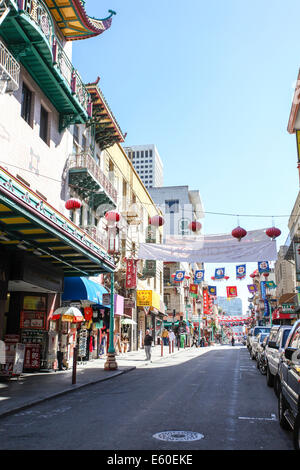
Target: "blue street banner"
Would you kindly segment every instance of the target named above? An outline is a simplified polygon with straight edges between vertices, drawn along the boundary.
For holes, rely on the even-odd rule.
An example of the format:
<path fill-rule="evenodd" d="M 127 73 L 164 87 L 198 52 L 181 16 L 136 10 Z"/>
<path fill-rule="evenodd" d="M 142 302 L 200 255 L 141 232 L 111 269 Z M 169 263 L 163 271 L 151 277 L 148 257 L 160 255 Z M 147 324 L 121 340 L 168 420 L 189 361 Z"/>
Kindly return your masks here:
<path fill-rule="evenodd" d="M 211 296 L 217 296 L 217 287 L 215 286 L 208 286 L 208 291 Z"/>
<path fill-rule="evenodd" d="M 205 270 L 197 270 L 196 272 L 195 270 L 194 280 L 194 284 L 198 284 L 204 281 L 204 278 Z"/>
<path fill-rule="evenodd" d="M 180 282 L 184 280 L 185 272 L 186 271 L 176 271 L 174 279 L 174 282 Z"/>
<path fill-rule="evenodd" d="M 257 288 L 255 284 L 252 284 L 247 286 L 250 293 L 254 293 L 257 292 Z"/>
<path fill-rule="evenodd" d="M 270 315 L 269 304 L 268 300 L 265 299 L 264 302 L 264 315 L 265 317 L 269 317 Z"/>
<path fill-rule="evenodd" d="M 258 269 L 259 273 L 270 272 L 269 262 L 267 261 L 261 261 L 259 262 L 258 263 Z"/>
<path fill-rule="evenodd" d="M 246 264 L 241 265 L 237 266 L 236 267 L 236 277 L 237 279 L 241 279 L 245 278 L 246 274 Z"/>
<path fill-rule="evenodd" d="M 225 275 L 225 268 L 217 268 L 215 271 L 215 279 L 223 279 Z"/>
<path fill-rule="evenodd" d="M 260 284 L 261 292 L 261 296 L 264 301 L 266 298 L 266 281 L 261 281 Z"/>

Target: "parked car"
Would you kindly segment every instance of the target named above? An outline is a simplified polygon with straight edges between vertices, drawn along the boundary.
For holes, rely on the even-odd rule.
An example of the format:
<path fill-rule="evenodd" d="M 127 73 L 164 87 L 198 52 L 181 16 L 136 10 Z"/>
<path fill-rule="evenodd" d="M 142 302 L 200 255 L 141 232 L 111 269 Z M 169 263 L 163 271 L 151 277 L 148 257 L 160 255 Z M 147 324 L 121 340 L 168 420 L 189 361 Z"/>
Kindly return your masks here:
<path fill-rule="evenodd" d="M 250 344 L 250 339 L 253 334 L 253 327 L 249 332 L 246 338 L 246 345 L 249 350 Z"/>
<path fill-rule="evenodd" d="M 268 333 L 259 333 L 255 338 L 252 343 L 251 356 L 251 357 L 253 360 L 257 360 L 257 355 L 262 343 L 266 336 L 268 336 Z"/>
<path fill-rule="evenodd" d="M 279 379 L 278 372 L 279 364 L 283 354 L 285 345 L 290 332 L 293 326 L 290 325 L 275 325 L 271 328 L 268 345 L 266 348 L 267 370 L 267 385 L 271 387 L 274 386 L 274 391 L 278 397 L 278 389 Z"/>
<path fill-rule="evenodd" d="M 260 333 L 265 333 L 269 334 L 270 332 L 271 327 L 259 326 L 255 326 L 253 329 L 252 335 L 250 336 L 249 337 L 249 347 L 248 347 L 250 355 L 252 358 L 253 360 L 256 357 L 252 357 L 252 350 L 253 345 L 257 340 L 257 335 Z"/>
<path fill-rule="evenodd" d="M 292 429 L 294 446 L 296 450 L 300 450 L 300 319 L 293 326 L 290 332 L 279 367 L 279 379 L 280 377 L 278 400 L 278 416 L 280 425 L 284 429 Z"/>
<path fill-rule="evenodd" d="M 268 343 L 269 339 L 269 335 L 267 335 L 264 339 L 260 346 L 259 345 L 257 356 L 257 367 L 260 371 L 262 375 L 266 375 L 266 369 L 267 365 L 266 356 L 266 347 Z"/>

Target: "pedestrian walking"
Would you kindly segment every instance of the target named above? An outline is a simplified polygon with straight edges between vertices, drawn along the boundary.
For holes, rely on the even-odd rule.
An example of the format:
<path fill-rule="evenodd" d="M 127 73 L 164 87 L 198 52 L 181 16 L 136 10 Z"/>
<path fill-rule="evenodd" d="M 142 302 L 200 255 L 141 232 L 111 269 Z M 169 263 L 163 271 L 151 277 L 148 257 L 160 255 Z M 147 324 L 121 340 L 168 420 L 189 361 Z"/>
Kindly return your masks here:
<path fill-rule="evenodd" d="M 168 337 L 169 333 L 167 329 L 165 327 L 162 334 L 162 337 L 164 346 L 167 346 L 168 344 Z"/>
<path fill-rule="evenodd" d="M 146 331 L 146 334 L 144 338 L 144 344 L 146 356 L 146 362 L 147 360 L 151 362 L 151 348 L 153 340 L 153 338 L 150 333 L 150 331 L 148 328 Z"/>
<path fill-rule="evenodd" d="M 191 347 L 195 346 L 198 347 L 198 333 L 195 329 L 192 339 L 192 345 Z"/>
<path fill-rule="evenodd" d="M 168 335 L 169 341 L 169 342 L 172 346 L 173 341 L 175 341 L 175 335 L 172 329 L 171 331 L 170 329 L 169 333 L 169 337 Z"/>
<path fill-rule="evenodd" d="M 231 343 L 233 347 L 235 343 L 235 340 L 233 336 L 232 335 Z"/>

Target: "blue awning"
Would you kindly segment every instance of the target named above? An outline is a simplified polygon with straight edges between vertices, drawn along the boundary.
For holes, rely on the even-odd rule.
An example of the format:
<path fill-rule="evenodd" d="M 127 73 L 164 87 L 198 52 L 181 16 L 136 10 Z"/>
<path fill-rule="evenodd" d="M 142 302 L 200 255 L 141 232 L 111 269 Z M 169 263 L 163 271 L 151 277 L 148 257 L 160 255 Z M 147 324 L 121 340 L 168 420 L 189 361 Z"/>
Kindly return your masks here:
<path fill-rule="evenodd" d="M 83 277 L 64 277 L 64 291 L 62 295 L 62 301 L 76 301 L 87 300 L 94 303 L 98 305 L 102 305 L 102 295 L 108 292 L 105 287 L 92 281 L 87 278 Z"/>

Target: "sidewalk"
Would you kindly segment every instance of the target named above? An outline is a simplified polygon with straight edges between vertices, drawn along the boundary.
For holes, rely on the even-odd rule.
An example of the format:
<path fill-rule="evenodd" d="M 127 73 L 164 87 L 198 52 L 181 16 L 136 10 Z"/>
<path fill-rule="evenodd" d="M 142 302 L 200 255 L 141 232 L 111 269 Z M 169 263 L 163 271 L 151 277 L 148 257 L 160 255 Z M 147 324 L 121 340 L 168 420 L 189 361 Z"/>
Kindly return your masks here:
<path fill-rule="evenodd" d="M 49 399 L 56 397 L 92 384 L 110 379 L 138 368 L 149 367 L 150 363 L 145 361 L 145 354 L 144 350 L 127 352 L 126 354 L 117 356 L 118 369 L 115 371 L 104 371 L 105 358 L 97 359 L 89 361 L 84 364 L 77 364 L 76 384 L 72 385 L 72 369 L 65 371 L 54 371 L 43 373 L 23 373 L 19 379 L 14 378 L 9 381 L 0 380 L 0 417 L 8 415 Z M 156 346 L 152 348 L 152 361 L 151 365 L 155 365 L 160 361 L 166 361 L 175 356 L 182 355 L 186 352 L 197 351 L 200 355 L 212 349 L 214 347 L 179 349 L 175 348 L 174 353 L 169 354 L 169 346 L 164 346 L 163 356 L 161 356 L 161 346 Z"/>

